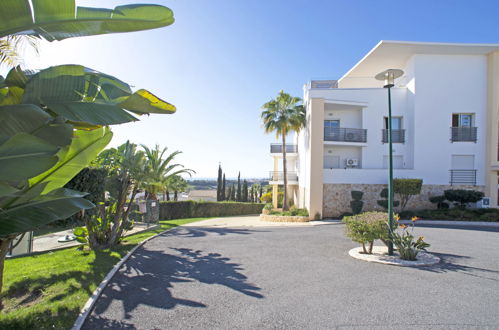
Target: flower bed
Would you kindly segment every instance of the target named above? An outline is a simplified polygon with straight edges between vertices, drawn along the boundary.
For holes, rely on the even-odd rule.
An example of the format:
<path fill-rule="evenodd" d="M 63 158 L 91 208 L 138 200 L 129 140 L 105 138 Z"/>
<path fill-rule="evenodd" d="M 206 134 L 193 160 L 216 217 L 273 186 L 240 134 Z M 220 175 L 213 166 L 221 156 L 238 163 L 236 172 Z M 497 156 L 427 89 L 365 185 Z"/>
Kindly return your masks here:
<path fill-rule="evenodd" d="M 279 215 L 265 214 L 261 214 L 260 216 L 260 220 L 262 221 L 275 222 L 306 222 L 310 221 L 310 217 L 308 216 L 295 216 Z"/>

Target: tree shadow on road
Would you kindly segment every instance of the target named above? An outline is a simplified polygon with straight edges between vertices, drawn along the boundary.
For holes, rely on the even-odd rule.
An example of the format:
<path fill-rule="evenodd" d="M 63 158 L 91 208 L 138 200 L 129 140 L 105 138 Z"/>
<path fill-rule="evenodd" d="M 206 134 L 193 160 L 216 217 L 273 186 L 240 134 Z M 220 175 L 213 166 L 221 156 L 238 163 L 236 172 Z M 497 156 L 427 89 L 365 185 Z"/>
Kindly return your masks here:
<path fill-rule="evenodd" d="M 148 250 L 146 246 L 137 250 L 107 286 L 97 302 L 93 312 L 85 324 L 85 329 L 105 327 L 111 319 L 120 320 L 132 319 L 132 313 L 139 305 L 168 310 L 180 305 L 196 308 L 203 308 L 208 306 L 204 303 L 191 299 L 185 299 L 174 295 L 173 288 L 173 283 L 197 282 L 205 284 L 214 284 L 226 287 L 251 297 L 259 299 L 264 297 L 259 292 L 260 288 L 248 282 L 248 278 L 241 272 L 245 269 L 239 264 L 231 262 L 230 258 L 223 256 L 219 253 L 207 252 L 200 250 L 188 248 L 165 248 L 165 251 Z M 230 232 L 234 233 L 234 229 L 216 229 L 202 230 L 189 228 L 176 233 L 176 235 L 185 235 L 189 237 L 196 237 L 214 232 L 218 234 L 224 235 Z M 246 230 L 236 232 L 247 234 L 252 231 Z M 124 322 L 121 326 L 128 327 Z M 171 234 L 166 232 L 166 236 Z"/>
<path fill-rule="evenodd" d="M 255 232 L 255 230 L 249 229 L 237 228 L 215 227 L 205 227 L 185 226 L 181 226 L 164 233 L 158 236 L 167 237 L 172 236 L 189 237 L 193 238 L 200 237 L 204 237 L 213 234 L 223 236 L 231 234 L 248 235 Z M 258 230 L 258 232 L 265 232 L 267 231 Z"/>
<path fill-rule="evenodd" d="M 499 271 L 483 268 L 470 266 L 462 264 L 463 261 L 471 259 L 471 257 L 467 256 L 458 255 L 441 253 L 435 253 L 433 252 L 431 253 L 437 256 L 441 259 L 440 263 L 433 265 L 434 266 L 419 267 L 419 269 L 435 273 L 441 273 L 458 272 L 470 276 L 477 277 L 494 281 L 499 281 Z"/>

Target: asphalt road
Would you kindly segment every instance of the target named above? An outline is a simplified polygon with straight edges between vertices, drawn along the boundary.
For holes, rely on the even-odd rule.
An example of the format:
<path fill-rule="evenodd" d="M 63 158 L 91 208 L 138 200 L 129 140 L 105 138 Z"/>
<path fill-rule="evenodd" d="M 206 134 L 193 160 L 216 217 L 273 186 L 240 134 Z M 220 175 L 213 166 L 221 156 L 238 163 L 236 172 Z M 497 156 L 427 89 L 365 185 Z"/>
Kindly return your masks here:
<path fill-rule="evenodd" d="M 434 228 L 418 228 L 416 234 L 423 234 L 432 245 L 429 250 L 442 258 L 442 263 L 424 268 L 407 268 L 365 262 L 348 257 L 347 251 L 356 245 L 344 237 L 341 223 L 306 227 L 228 228 L 181 227 L 148 242 L 128 261 L 107 287 L 84 325 L 85 329 L 115 328 L 120 329 L 404 329 L 499 329 L 499 229 L 477 230 Z"/>

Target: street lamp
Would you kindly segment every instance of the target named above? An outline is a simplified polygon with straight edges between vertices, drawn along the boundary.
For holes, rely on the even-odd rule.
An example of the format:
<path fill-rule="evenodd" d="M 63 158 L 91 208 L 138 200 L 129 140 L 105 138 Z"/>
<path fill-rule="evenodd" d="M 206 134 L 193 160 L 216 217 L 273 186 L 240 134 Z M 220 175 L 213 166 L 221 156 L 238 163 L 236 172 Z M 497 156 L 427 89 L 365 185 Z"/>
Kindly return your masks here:
<path fill-rule="evenodd" d="M 388 69 L 376 75 L 375 79 L 385 82 L 383 87 L 388 89 L 388 128 L 389 160 L 389 171 L 388 194 L 388 215 L 389 237 L 391 238 L 392 234 L 392 230 L 394 223 L 393 196 L 394 198 L 393 185 L 393 157 L 392 134 L 392 122 L 391 99 L 391 89 L 394 85 L 394 80 L 400 77 L 405 73 L 399 69 Z M 388 247 L 388 254 L 393 256 L 393 243 L 389 240 Z"/>

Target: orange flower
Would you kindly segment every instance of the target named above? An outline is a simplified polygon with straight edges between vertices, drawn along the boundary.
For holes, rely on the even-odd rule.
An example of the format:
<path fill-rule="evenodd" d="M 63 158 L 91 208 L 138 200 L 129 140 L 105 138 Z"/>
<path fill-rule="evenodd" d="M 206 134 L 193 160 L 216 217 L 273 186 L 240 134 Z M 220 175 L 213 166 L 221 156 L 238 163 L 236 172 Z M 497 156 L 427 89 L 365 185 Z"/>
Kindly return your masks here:
<path fill-rule="evenodd" d="M 401 220 L 400 219 L 400 217 L 397 213 L 395 216 L 394 214 L 394 219 L 397 221 Z"/>
<path fill-rule="evenodd" d="M 419 218 L 415 216 L 413 216 L 411 220 L 413 221 L 411 222 L 417 222 L 415 221 L 419 220 Z"/>
<path fill-rule="evenodd" d="M 403 229 L 407 228 L 407 225 L 403 224 L 400 224 L 399 227 Z"/>

